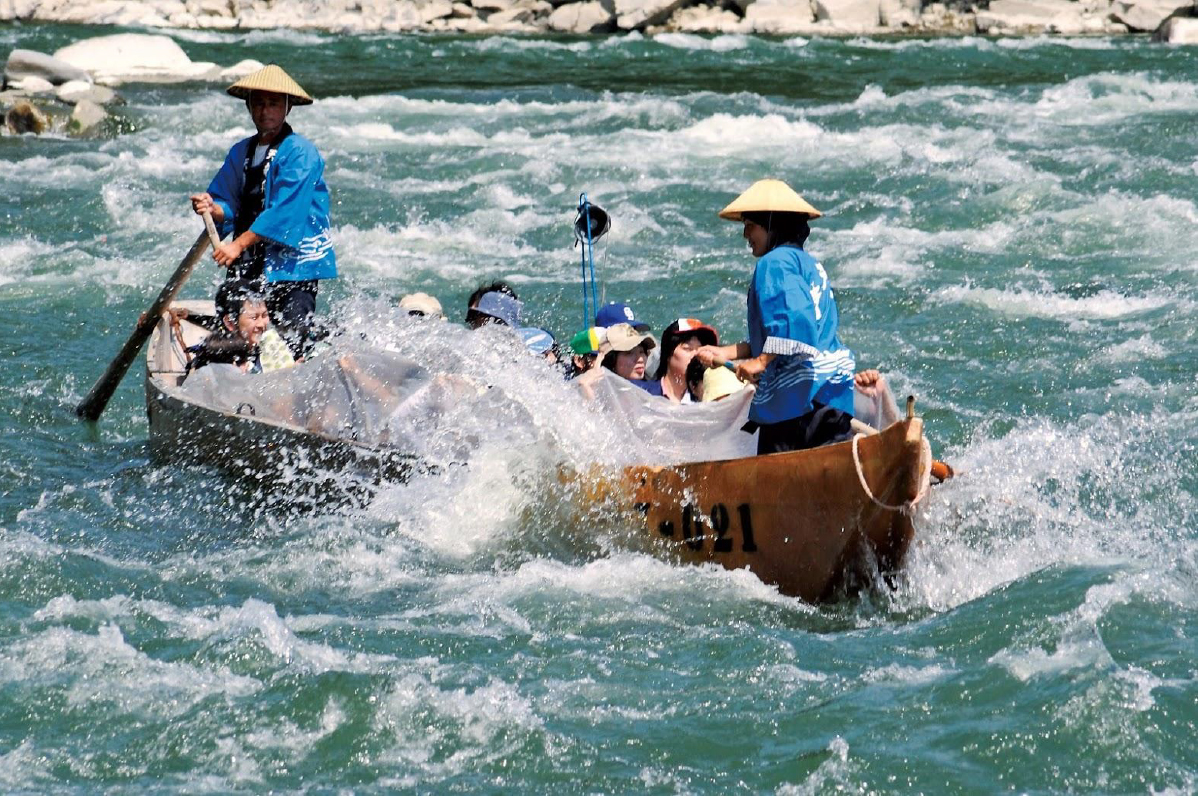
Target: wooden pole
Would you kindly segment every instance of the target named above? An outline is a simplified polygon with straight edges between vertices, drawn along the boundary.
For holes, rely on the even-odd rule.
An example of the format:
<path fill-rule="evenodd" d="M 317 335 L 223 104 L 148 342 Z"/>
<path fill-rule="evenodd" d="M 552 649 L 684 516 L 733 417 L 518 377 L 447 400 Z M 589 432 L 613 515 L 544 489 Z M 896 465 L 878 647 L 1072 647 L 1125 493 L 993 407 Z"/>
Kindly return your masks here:
<path fill-rule="evenodd" d="M 205 214 L 206 229 L 200 234 L 147 312 L 140 319 L 132 335 L 127 339 L 115 358 L 75 410 L 76 416 L 89 421 L 96 421 L 103 412 L 120 382 L 148 339 L 162 314 L 169 306 L 214 238 L 215 232 L 210 216 Z"/>

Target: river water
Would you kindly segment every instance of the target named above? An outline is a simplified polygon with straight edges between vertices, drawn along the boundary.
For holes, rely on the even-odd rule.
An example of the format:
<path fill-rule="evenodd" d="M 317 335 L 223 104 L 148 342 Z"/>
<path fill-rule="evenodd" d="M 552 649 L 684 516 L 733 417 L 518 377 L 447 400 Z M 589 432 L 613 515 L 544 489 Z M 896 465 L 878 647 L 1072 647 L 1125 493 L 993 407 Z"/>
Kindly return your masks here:
<path fill-rule="evenodd" d="M 177 32 L 191 58 L 229 64 L 246 57 L 281 63 L 319 101 L 290 119 L 326 156 L 341 277 L 320 298 L 347 328 L 377 332 L 394 295 L 424 289 L 459 317 L 467 294 L 486 278 L 510 280 L 536 323 L 567 336 L 582 323 L 577 256 L 569 226 L 583 190 L 615 218 L 595 264 L 607 299 L 630 301 L 658 330 L 676 315 L 700 315 L 732 340 L 744 336 L 744 291 L 752 261 L 737 229 L 714 214 L 757 177 L 780 176 L 823 211 L 807 247 L 826 264 L 840 304 L 843 337 L 863 366 L 883 369 L 900 395 L 915 394 L 935 450 L 965 475 L 936 489 L 900 584 L 819 608 L 782 596 L 747 573 L 682 567 L 626 550 L 569 517 L 552 485 L 555 462 L 601 460 L 610 444 L 547 371 L 496 361 L 483 345 L 465 354 L 523 396 L 528 424 L 478 418 L 470 467 L 386 485 L 358 503 L 277 501 L 205 464 L 152 459 L 138 365 L 95 427 L 71 413 L 199 231 L 184 197 L 204 187 L 230 145 L 251 131 L 245 109 L 213 86 L 125 86 L 120 133 L 98 141 L 0 138 L 0 305 L 5 359 L 0 394 L 0 791 L 69 792 L 1195 793 L 1197 754 L 1196 51 L 1128 39 L 807 40 L 675 35 L 575 39 Z M 0 46 L 52 50 L 99 28 L 0 26 Z M 184 295 L 207 296 L 216 271 L 203 265 Z"/>

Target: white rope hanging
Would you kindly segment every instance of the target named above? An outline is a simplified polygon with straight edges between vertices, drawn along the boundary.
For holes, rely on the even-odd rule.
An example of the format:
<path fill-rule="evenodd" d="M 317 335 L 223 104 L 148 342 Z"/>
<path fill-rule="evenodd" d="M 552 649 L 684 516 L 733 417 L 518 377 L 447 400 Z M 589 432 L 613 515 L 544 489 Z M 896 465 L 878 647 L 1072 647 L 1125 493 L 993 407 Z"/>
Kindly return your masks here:
<path fill-rule="evenodd" d="M 922 441 L 921 462 L 921 470 L 925 477 L 920 490 L 916 497 L 899 505 L 888 505 L 879 500 L 872 492 L 866 480 L 861 463 L 858 448 L 858 440 L 865 435 L 858 433 L 852 439 L 852 455 L 859 481 L 865 493 L 874 504 L 889 511 L 898 511 L 910 515 L 914 514 L 915 508 L 929 492 L 931 481 L 930 477 L 932 460 L 931 448 L 926 441 Z"/>

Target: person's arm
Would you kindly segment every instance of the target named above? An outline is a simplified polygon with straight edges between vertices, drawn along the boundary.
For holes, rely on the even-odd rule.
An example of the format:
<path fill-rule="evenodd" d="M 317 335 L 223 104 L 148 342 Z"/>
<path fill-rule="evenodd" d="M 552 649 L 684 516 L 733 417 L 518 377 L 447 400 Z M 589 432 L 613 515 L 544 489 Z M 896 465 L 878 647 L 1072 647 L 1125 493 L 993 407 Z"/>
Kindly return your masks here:
<path fill-rule="evenodd" d="M 206 192 L 195 194 L 190 197 L 193 210 L 197 215 L 201 215 L 206 211 L 210 212 L 222 236 L 231 232 L 240 197 L 243 162 L 246 142 L 241 142 L 231 149 L 221 167 L 211 182 Z"/>
<path fill-rule="evenodd" d="M 214 253 L 214 259 L 219 265 L 230 266 L 238 260 L 245 249 L 263 239 L 252 230 L 248 230 L 236 238 L 217 247 Z"/>
<path fill-rule="evenodd" d="M 723 367 L 727 361 L 747 359 L 752 355 L 749 343 L 744 341 L 736 344 L 720 346 L 703 346 L 697 350 L 695 355 L 706 368 Z"/>

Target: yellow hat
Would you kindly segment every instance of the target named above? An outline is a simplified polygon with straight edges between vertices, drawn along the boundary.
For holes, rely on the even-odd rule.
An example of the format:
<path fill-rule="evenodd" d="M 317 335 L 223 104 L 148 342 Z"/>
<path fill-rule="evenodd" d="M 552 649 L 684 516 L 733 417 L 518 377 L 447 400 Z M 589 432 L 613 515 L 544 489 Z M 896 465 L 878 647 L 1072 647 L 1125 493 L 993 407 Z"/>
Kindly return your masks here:
<path fill-rule="evenodd" d="M 824 215 L 805 200 L 783 181 L 775 179 L 764 179 L 756 182 L 718 214 L 720 218 L 735 221 L 742 221 L 742 212 L 785 212 L 805 214 L 810 220 Z"/>
<path fill-rule="evenodd" d="M 313 103 L 312 97 L 280 67 L 274 64 L 269 64 L 261 69 L 242 78 L 227 88 L 227 94 L 244 100 L 249 99 L 250 91 L 264 91 L 287 95 L 293 98 L 292 105 L 308 105 Z"/>
<path fill-rule="evenodd" d="M 746 384 L 742 382 L 727 367 L 719 367 L 706 370 L 704 374 L 702 400 L 705 402 L 716 401 L 745 388 Z"/>

